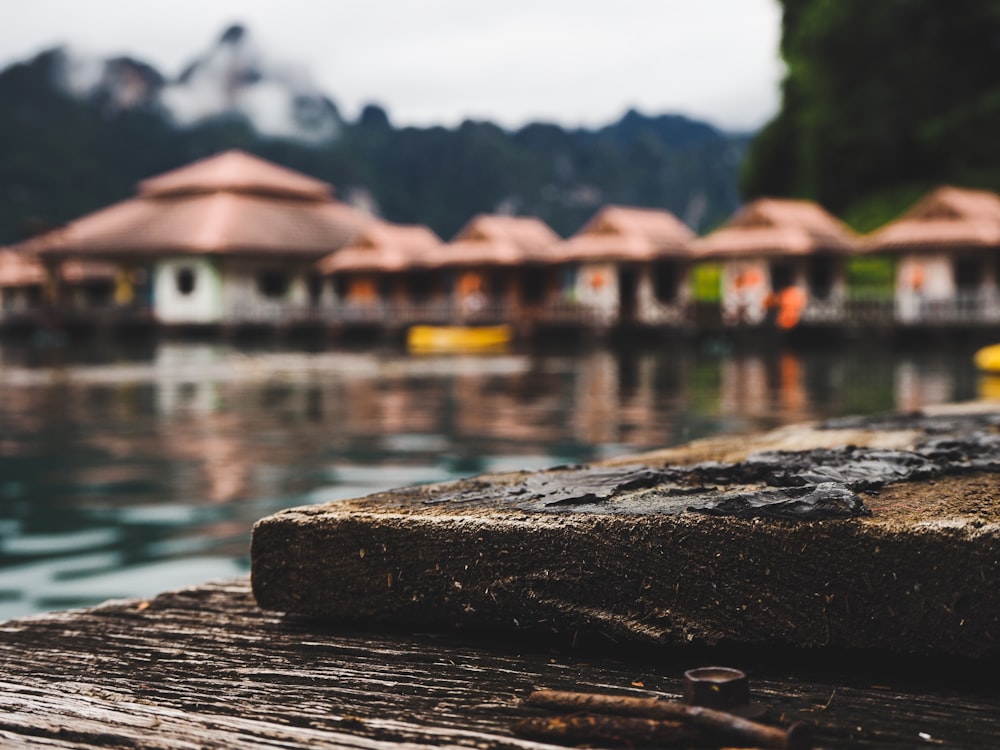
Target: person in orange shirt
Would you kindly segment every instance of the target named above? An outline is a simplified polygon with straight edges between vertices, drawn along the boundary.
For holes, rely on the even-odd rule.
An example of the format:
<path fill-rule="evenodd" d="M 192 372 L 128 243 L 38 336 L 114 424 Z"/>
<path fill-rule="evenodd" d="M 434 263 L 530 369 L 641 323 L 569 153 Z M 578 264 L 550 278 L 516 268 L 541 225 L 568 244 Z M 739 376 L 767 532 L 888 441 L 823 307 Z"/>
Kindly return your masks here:
<path fill-rule="evenodd" d="M 783 330 L 791 329 L 798 324 L 807 301 L 806 293 L 798 287 L 790 286 L 781 291 L 778 296 L 778 311 L 776 319 L 776 325 Z"/>

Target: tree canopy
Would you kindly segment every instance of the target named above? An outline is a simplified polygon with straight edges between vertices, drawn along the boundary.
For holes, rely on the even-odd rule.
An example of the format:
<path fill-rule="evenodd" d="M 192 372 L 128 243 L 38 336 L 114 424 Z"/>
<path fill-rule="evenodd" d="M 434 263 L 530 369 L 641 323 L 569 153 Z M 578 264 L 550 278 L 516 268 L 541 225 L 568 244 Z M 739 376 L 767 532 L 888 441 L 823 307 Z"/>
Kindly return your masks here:
<path fill-rule="evenodd" d="M 955 0 L 945 6 L 934 0 L 782 0 L 784 14 L 781 52 L 787 64 L 781 112 L 765 127 L 751 145 L 740 176 L 743 198 L 772 195 L 813 199 L 865 230 L 883 222 L 928 188 L 945 183 L 1000 190 L 1000 0 Z"/>

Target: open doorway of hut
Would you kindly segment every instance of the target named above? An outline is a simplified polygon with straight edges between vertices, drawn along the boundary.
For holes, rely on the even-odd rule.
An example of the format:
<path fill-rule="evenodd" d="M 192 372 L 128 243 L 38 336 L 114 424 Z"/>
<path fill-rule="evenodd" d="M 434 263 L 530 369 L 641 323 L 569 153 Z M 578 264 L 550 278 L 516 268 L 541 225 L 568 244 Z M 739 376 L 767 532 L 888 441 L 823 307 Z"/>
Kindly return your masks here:
<path fill-rule="evenodd" d="M 955 285 L 960 292 L 969 292 L 974 291 L 980 287 L 986 274 L 986 265 L 983 259 L 979 258 L 961 257 L 953 260 L 953 269 Z"/>
<path fill-rule="evenodd" d="M 794 281 L 794 269 L 792 264 L 786 261 L 775 261 L 770 264 L 771 290 L 774 292 L 779 292 L 792 285 Z"/>
<path fill-rule="evenodd" d="M 634 268 L 620 268 L 618 275 L 619 321 L 623 323 L 633 322 L 636 318 L 638 274 Z"/>
<path fill-rule="evenodd" d="M 836 276 L 836 262 L 834 258 L 827 255 L 820 254 L 808 259 L 807 276 L 808 290 L 811 296 L 819 300 L 828 300 L 832 294 Z"/>

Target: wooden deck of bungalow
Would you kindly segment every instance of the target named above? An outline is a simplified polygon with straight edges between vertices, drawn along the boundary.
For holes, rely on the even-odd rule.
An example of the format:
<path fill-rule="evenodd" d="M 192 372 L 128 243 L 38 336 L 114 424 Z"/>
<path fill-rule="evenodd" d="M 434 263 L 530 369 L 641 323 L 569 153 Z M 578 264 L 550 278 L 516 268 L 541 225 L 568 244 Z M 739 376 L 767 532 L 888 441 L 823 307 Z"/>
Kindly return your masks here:
<path fill-rule="evenodd" d="M 155 596 L 0 623 L 0 745 L 29 748 L 394 748 L 441 747 L 541 749 L 552 743 L 524 736 L 524 720 L 555 716 L 524 701 L 533 690 L 548 689 L 681 701 L 685 670 L 721 664 L 748 674 L 751 700 L 768 710 L 762 721 L 781 728 L 804 721 L 813 735 L 810 743 L 771 737 L 766 747 L 994 748 L 1000 735 L 996 592 L 990 577 L 996 569 L 1000 413 L 993 407 L 774 431 L 753 440 L 722 438 L 592 466 L 498 475 L 277 513 L 255 529 L 253 578 L 219 581 Z M 828 521 L 729 519 L 651 510 L 648 479 L 659 471 L 679 483 L 687 465 L 694 487 L 667 491 L 684 508 L 726 471 L 767 473 L 752 451 L 764 451 L 783 483 L 793 474 L 808 483 L 865 474 L 880 461 L 911 478 L 857 490 L 871 506 L 869 515 Z M 775 554 L 778 568 L 767 570 L 769 607 L 738 610 L 755 575 L 731 575 L 749 549 L 757 557 Z M 553 618 L 530 629 L 500 625 L 489 611 L 503 601 L 533 618 L 547 611 Z M 588 746 L 643 747 L 616 723 L 587 740 Z M 500 582 L 495 595 L 481 583 L 527 565 L 522 585 Z M 754 745 L 746 736 L 703 736 L 700 746 Z M 493 555 L 491 543 L 516 543 L 522 534 L 524 556 Z M 793 466 L 780 450 L 818 451 Z M 616 548 L 617 528 L 635 549 Z M 644 580 L 640 598 L 621 600 Z M 670 534 L 676 544 L 649 545 Z M 708 637 L 724 625 L 728 638 Z M 590 500 L 573 501 L 580 486 Z M 542 598 L 517 594 L 525 586 Z"/>
<path fill-rule="evenodd" d="M 556 328 L 602 333 L 619 328 L 639 327 L 663 333 L 690 334 L 771 330 L 776 327 L 767 320 L 755 322 L 723 321 L 717 306 L 694 304 L 664 322 L 645 322 L 640 319 L 623 320 L 578 303 L 553 301 L 532 308 L 515 311 L 499 302 L 472 312 L 463 311 L 443 302 L 402 304 L 379 301 L 368 304 L 322 305 L 316 304 L 286 305 L 279 302 L 238 306 L 226 320 L 203 327 L 225 329 L 243 326 L 280 329 L 308 326 L 338 332 L 361 328 L 391 333 L 415 325 L 461 325 L 510 324 L 523 333 Z M 948 299 L 901 303 L 890 297 L 858 296 L 839 301 L 812 300 L 802 312 L 798 328 L 813 328 L 847 332 L 873 329 L 889 333 L 915 329 L 987 331 L 1000 324 L 1000 301 L 991 296 L 967 294 Z M 139 326 L 166 327 L 156 323 L 148 308 L 136 307 L 121 309 L 106 307 L 54 309 L 41 307 L 34 309 L 0 310 L 0 330 L 51 328 L 109 330 Z"/>

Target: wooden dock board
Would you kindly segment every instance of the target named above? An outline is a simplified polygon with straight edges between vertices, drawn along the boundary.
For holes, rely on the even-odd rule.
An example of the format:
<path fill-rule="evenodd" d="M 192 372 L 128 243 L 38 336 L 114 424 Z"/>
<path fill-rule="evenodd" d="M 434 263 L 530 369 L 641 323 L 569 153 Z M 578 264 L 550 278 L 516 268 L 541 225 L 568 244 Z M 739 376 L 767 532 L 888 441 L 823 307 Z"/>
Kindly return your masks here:
<path fill-rule="evenodd" d="M 339 628 L 259 610 L 247 580 L 235 580 L 164 594 L 149 601 L 114 602 L 87 610 L 53 614 L 0 624 L 0 746 L 35 748 L 149 748 L 153 749 L 334 747 L 373 750 L 422 747 L 541 748 L 547 745 L 514 737 L 511 728 L 516 721 L 539 713 L 520 704 L 537 687 L 680 698 L 682 671 L 734 653 L 685 650 L 608 654 L 558 647 L 551 643 Z M 993 746 L 1000 731 L 1000 692 L 983 679 L 971 681 L 960 673 L 932 674 L 870 662 L 864 670 L 830 672 L 805 659 L 773 660 L 772 655 L 746 653 L 736 665 L 749 671 L 752 696 L 788 719 L 803 719 L 815 726 L 816 747 L 908 748 L 921 747 L 979 748 Z"/>
<path fill-rule="evenodd" d="M 407 623 L 432 628 L 463 626 L 590 635 L 647 645 L 738 645 L 890 651 L 903 654 L 973 658 L 1000 656 L 1000 445 L 1000 417 L 996 406 L 832 422 L 738 442 L 731 439 L 600 465 L 492 475 L 449 483 L 407 488 L 356 500 L 285 510 L 259 522 L 253 531 L 253 588 L 262 607 L 357 625 Z"/>

